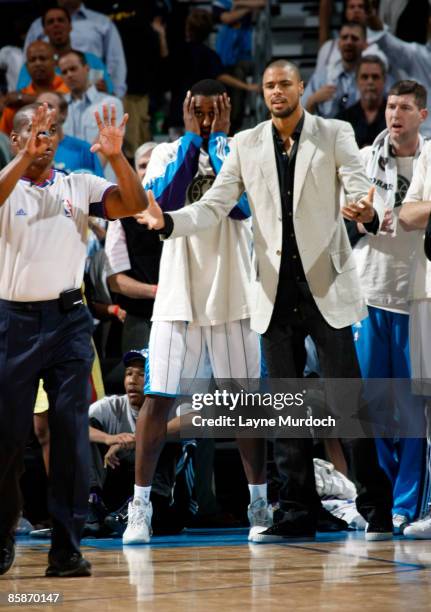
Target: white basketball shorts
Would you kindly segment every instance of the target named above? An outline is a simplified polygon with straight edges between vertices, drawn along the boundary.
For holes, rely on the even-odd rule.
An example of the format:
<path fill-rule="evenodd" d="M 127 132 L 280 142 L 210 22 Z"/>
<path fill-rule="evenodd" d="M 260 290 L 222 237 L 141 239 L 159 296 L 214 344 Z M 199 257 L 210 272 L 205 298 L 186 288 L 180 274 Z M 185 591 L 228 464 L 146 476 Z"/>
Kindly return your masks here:
<path fill-rule="evenodd" d="M 146 361 L 144 393 L 172 397 L 187 391 L 180 387 L 180 380 L 187 381 L 187 387 L 194 380 L 209 380 L 212 374 L 215 379 L 260 379 L 260 340 L 258 334 L 250 329 L 249 318 L 212 326 L 200 326 L 181 321 L 168 322 L 155 320 L 152 325 L 149 343 L 149 355 Z"/>

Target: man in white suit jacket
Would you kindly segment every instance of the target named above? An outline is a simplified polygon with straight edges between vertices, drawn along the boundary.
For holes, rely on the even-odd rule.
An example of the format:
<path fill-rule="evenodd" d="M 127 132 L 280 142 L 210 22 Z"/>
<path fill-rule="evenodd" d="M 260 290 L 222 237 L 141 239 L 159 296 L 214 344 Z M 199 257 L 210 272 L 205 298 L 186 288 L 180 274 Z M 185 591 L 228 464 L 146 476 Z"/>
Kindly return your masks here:
<path fill-rule="evenodd" d="M 348 203 L 342 210 L 344 217 L 362 222 L 368 231 L 377 232 L 380 219 L 372 204 L 373 194 L 361 163 L 352 128 L 346 123 L 312 116 L 303 110 L 300 100 L 304 88 L 297 66 L 283 59 L 268 65 L 263 76 L 263 93 L 272 119 L 236 135 L 231 143 L 231 151 L 212 187 L 199 202 L 171 215 L 163 215 L 154 202 L 142 215 L 142 220 L 170 238 L 192 234 L 217 224 L 233 207 L 242 193 L 246 190 L 252 214 L 255 255 L 254 303 L 250 326 L 263 335 L 263 345 L 270 378 L 294 378 L 302 374 L 302 366 L 294 352 L 295 340 L 310 334 L 316 344 L 324 378 L 360 378 L 350 325 L 368 315 L 366 309 L 339 203 L 339 188 L 344 187 Z M 283 538 L 314 536 L 321 507 L 315 488 L 312 454 L 312 441 L 310 437 L 302 439 L 278 439 L 275 446 L 275 459 L 283 482 L 280 492 L 280 510 L 273 527 L 256 536 L 256 541 L 276 541 Z M 391 486 L 378 464 L 374 440 L 362 438 L 349 442 L 352 458 L 352 476 L 358 483 L 357 508 L 368 522 L 367 539 L 386 539 L 392 536 L 391 506 L 392 502 Z M 334 395 L 332 409 L 339 414 L 358 411 L 359 395 L 342 406 Z"/>

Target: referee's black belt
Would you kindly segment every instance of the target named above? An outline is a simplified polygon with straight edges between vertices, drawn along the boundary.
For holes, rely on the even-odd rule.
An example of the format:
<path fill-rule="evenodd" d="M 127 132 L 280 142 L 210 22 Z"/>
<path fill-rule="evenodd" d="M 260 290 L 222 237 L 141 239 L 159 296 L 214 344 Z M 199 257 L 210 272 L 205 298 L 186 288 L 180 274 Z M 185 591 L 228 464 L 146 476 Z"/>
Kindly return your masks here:
<path fill-rule="evenodd" d="M 0 299 L 0 307 L 10 310 L 28 311 L 27 312 L 46 310 L 53 310 L 63 312 L 67 312 L 83 304 L 82 294 L 80 289 L 74 289 L 65 291 L 60 294 L 59 298 L 50 300 L 32 301 L 25 302 Z"/>

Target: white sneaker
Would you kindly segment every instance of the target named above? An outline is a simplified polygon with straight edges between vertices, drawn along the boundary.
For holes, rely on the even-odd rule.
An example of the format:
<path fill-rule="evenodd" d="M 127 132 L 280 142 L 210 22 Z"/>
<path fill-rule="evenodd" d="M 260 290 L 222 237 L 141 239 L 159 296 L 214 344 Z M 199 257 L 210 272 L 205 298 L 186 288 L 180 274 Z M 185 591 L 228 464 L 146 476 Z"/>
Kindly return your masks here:
<path fill-rule="evenodd" d="M 152 516 L 152 506 L 151 502 L 146 504 L 138 498 L 135 498 L 128 506 L 128 520 L 127 527 L 122 537 L 123 544 L 141 544 L 149 542 L 152 534 L 151 522 Z"/>
<path fill-rule="evenodd" d="M 366 529 L 366 521 L 357 510 L 356 503 L 352 500 L 330 499 L 328 500 L 322 500 L 323 507 L 338 518 L 343 520 L 348 523 L 349 528 L 362 531 Z"/>
<path fill-rule="evenodd" d="M 404 530 L 403 535 L 409 538 L 418 539 L 431 539 L 431 516 L 429 515 L 423 519 L 414 522 L 407 526 Z"/>
<path fill-rule="evenodd" d="M 355 484 L 340 472 L 335 469 L 333 464 L 324 460 L 318 458 L 314 458 L 314 469 L 317 494 L 322 498 L 327 497 L 342 499 L 347 499 L 351 500 L 356 498 L 357 493 Z"/>
<path fill-rule="evenodd" d="M 393 527 L 393 531 L 394 535 L 401 535 L 403 534 L 405 529 L 409 524 L 409 520 L 406 516 L 398 514 L 393 514 L 392 519 Z"/>
<path fill-rule="evenodd" d="M 248 539 L 249 541 L 253 541 L 255 536 L 273 525 L 273 512 L 272 508 L 262 496 L 248 506 L 248 510 L 247 514 L 251 529 L 249 530 Z"/>

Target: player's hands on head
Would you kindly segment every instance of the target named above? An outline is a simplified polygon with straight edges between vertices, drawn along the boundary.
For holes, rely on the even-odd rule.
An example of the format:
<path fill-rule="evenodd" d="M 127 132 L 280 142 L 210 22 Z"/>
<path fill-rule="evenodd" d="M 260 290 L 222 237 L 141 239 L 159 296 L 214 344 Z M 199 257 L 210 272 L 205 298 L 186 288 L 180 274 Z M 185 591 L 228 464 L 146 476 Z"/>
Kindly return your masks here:
<path fill-rule="evenodd" d="M 147 208 L 143 211 L 134 216 L 135 218 L 140 224 L 145 225 L 151 230 L 161 230 L 164 228 L 165 224 L 164 218 L 162 210 L 158 204 L 151 190 L 147 191 L 148 204 Z"/>
<path fill-rule="evenodd" d="M 376 212 L 373 206 L 375 187 L 371 187 L 366 197 L 362 198 L 357 202 L 348 202 L 348 204 L 341 209 L 343 215 L 346 219 L 360 223 L 370 223 L 374 218 Z"/>
<path fill-rule="evenodd" d="M 119 125 L 117 127 L 116 109 L 115 105 L 111 105 L 110 112 L 107 105 L 103 105 L 102 110 L 103 120 L 98 111 L 94 113 L 99 132 L 98 138 L 91 148 L 91 152 L 96 153 L 100 153 L 107 158 L 118 156 L 121 152 L 126 124 L 128 119 L 128 113 L 124 114 Z"/>
<path fill-rule="evenodd" d="M 30 131 L 30 135 L 26 142 L 23 150 L 26 155 L 32 159 L 34 159 L 43 155 L 51 144 L 51 139 L 53 135 L 54 126 L 56 119 L 56 109 L 50 109 L 46 103 L 45 103 L 38 107 L 33 115 L 31 123 L 29 127 Z"/>
<path fill-rule="evenodd" d="M 216 97 L 218 98 L 214 102 L 214 119 L 211 126 L 211 132 L 223 132 L 227 134 L 229 133 L 230 125 L 230 120 L 231 106 L 230 99 L 226 93 L 223 94 Z"/>
<path fill-rule="evenodd" d="M 185 99 L 183 105 L 183 118 L 185 130 L 187 132 L 191 132 L 200 135 L 200 125 L 198 120 L 195 114 L 195 100 L 190 91 L 188 91 Z"/>

